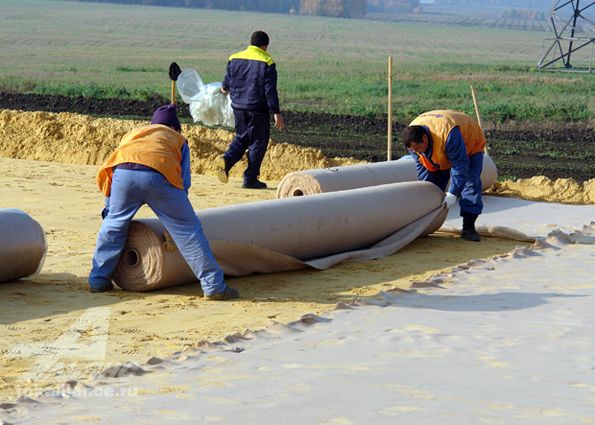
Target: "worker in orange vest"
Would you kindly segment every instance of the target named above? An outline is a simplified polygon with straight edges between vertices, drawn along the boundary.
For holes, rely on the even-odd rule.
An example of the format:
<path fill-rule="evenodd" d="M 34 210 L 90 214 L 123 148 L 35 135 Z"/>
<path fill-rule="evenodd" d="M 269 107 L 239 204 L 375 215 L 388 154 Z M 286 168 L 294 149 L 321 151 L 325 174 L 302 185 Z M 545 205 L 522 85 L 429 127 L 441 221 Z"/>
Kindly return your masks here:
<path fill-rule="evenodd" d="M 461 237 L 467 240 L 479 242 L 480 237 L 475 228 L 475 223 L 483 208 L 481 175 L 486 141 L 483 131 L 476 121 L 464 113 L 448 110 L 436 110 L 421 114 L 410 123 L 404 130 L 400 138 L 415 160 L 419 180 L 429 181 L 446 191 L 445 202 L 450 209 L 458 200 L 463 223 Z M 450 178 L 450 187 L 446 188 Z"/>
<path fill-rule="evenodd" d="M 104 220 L 99 231 L 89 279 L 90 291 L 101 292 L 113 289 L 111 279 L 126 241 L 130 222 L 140 207 L 145 203 L 153 210 L 171 236 L 180 252 L 200 282 L 206 299 L 213 300 L 225 300 L 239 297 L 239 292 L 225 284 L 223 273 L 212 253 L 201 224 L 187 196 L 191 184 L 190 165 L 190 153 L 186 139 L 182 135 L 175 105 L 167 105 L 159 108 L 154 112 L 151 123 L 135 129 L 126 134 L 117 148 L 99 170 L 97 177 L 98 186 L 106 197 L 106 208 L 103 213 Z"/>

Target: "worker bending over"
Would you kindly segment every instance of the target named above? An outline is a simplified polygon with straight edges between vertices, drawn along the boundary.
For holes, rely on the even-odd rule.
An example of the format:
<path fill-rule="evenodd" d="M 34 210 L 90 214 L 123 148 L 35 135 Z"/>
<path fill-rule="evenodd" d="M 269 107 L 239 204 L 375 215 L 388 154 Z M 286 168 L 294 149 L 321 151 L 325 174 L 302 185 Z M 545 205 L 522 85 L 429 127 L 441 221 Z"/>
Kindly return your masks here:
<path fill-rule="evenodd" d="M 445 191 L 450 178 L 450 186 L 446 193 L 445 202 L 450 209 L 459 200 L 460 214 L 463 218 L 463 228 L 460 236 L 466 240 L 480 242 L 480 237 L 475 228 L 475 223 L 483 208 L 481 175 L 486 141 L 484 133 L 476 121 L 464 113 L 448 110 L 436 110 L 421 114 L 406 127 L 402 134 L 402 141 L 415 160 L 419 180 L 432 182 Z"/>
<path fill-rule="evenodd" d="M 206 299 L 219 300 L 238 298 L 239 292 L 225 284 L 223 274 L 212 253 L 199 221 L 187 196 L 191 184 L 190 165 L 190 153 L 186 139 L 181 134 L 181 127 L 174 104 L 159 107 L 154 113 L 150 124 L 134 129 L 125 135 L 117 148 L 99 170 L 97 177 L 98 186 L 106 197 L 106 208 L 103 213 L 104 219 L 99 231 L 89 279 L 90 291 L 101 292 L 113 289 L 111 279 L 126 241 L 131 220 L 142 205 L 146 204 L 152 209 L 171 236 L 180 252 L 200 282 Z"/>

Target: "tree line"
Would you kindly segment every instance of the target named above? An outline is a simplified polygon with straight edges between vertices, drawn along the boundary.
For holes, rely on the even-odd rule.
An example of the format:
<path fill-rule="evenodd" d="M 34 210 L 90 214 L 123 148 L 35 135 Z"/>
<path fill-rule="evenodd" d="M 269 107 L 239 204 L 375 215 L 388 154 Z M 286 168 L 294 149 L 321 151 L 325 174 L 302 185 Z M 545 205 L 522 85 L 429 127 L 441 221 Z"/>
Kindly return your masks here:
<path fill-rule="evenodd" d="M 550 9 L 552 5 L 552 0 L 434 0 L 434 3 L 439 4 L 461 5 L 481 7 L 485 7 L 516 8 L 521 8 Z"/>
<path fill-rule="evenodd" d="M 77 0 L 87 2 L 105 2 L 123 4 L 130 4 L 160 6 L 217 9 L 247 11 L 258 11 L 278 13 L 299 13 L 348 17 L 359 17 L 365 14 L 365 0 Z M 364 7 L 356 7 L 358 3 L 364 4 Z"/>
<path fill-rule="evenodd" d="M 106 2 L 122 4 L 130 4 L 179 7 L 235 10 L 260 11 L 278 13 L 285 13 L 330 16 L 359 18 L 364 16 L 367 12 L 391 13 L 408 12 L 416 10 L 420 4 L 420 0 L 77 0 L 87 2 Z"/>

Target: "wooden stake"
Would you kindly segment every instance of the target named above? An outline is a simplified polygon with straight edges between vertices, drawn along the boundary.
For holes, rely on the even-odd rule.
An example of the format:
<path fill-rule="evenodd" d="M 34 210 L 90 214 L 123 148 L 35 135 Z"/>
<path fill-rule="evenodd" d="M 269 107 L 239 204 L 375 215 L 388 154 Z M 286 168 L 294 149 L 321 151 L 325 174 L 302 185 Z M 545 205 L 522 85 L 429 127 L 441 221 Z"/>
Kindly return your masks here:
<path fill-rule="evenodd" d="M 175 105 L 176 103 L 176 81 L 172 80 L 171 83 L 171 104 Z"/>
<path fill-rule="evenodd" d="M 392 66 L 393 62 L 392 60 L 392 56 L 388 56 L 388 100 L 387 132 L 387 161 L 392 161 L 392 122 L 393 118 L 392 109 L 392 73 L 393 75 Z"/>
<path fill-rule="evenodd" d="M 483 130 L 483 126 L 482 124 L 481 117 L 478 105 L 476 94 L 474 89 L 473 86 L 470 86 L 476 115 L 478 123 L 481 129 Z M 485 150 L 484 148 L 485 153 L 488 153 L 488 147 L 486 142 Z"/>
<path fill-rule="evenodd" d="M 473 87 L 474 86 L 470 86 L 473 100 L 474 104 L 475 110 L 476 115 L 479 126 L 483 129 L 480 112 L 478 106 L 478 104 L 475 91 Z"/>

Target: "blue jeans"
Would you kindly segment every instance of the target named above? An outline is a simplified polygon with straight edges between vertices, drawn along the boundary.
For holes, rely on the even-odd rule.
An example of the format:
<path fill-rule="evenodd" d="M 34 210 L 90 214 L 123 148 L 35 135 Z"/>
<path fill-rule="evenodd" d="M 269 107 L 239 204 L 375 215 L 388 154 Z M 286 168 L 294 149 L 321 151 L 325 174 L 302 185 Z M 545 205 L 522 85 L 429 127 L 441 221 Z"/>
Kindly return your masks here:
<path fill-rule="evenodd" d="M 481 215 L 483 209 L 482 194 L 481 171 L 482 173 L 484 153 L 480 152 L 469 157 L 469 165 L 467 179 L 463 188 L 459 196 L 460 213 L 461 217 L 465 214 Z M 450 177 L 450 170 L 442 170 L 435 172 L 431 172 L 422 167 L 422 170 L 418 174 L 418 179 L 424 181 L 428 181 L 433 183 L 438 186 L 441 190 L 445 191 Z"/>
<path fill-rule="evenodd" d="M 89 283 L 92 288 L 101 289 L 111 285 L 111 276 L 116 267 L 127 238 L 129 225 L 141 205 L 146 204 L 152 209 L 171 236 L 180 252 L 200 282 L 206 296 L 223 292 L 226 288 L 222 271 L 216 262 L 202 228 L 201 222 L 196 215 L 188 198 L 184 191 L 171 185 L 164 176 L 155 171 L 116 169 L 114 171 L 110 198 L 106 198 L 107 214 L 99 231 Z"/>

